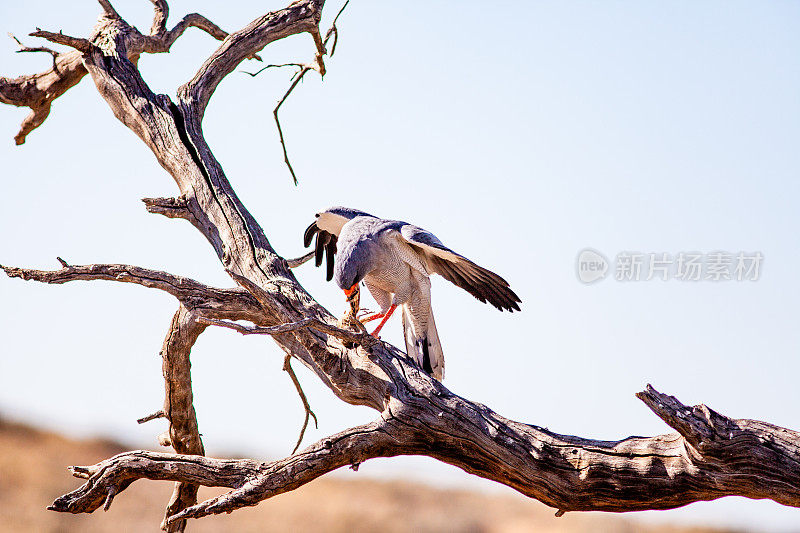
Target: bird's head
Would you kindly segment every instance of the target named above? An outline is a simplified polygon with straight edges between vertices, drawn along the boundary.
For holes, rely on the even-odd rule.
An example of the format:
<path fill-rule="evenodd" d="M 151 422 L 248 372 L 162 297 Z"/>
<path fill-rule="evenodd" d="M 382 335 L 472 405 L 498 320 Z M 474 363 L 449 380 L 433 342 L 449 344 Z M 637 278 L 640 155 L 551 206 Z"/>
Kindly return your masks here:
<path fill-rule="evenodd" d="M 368 272 L 366 263 L 358 261 L 348 261 L 343 264 L 343 268 L 337 270 L 334 275 L 334 282 L 344 291 L 346 296 L 350 296 L 357 286 L 364 278 Z"/>
<path fill-rule="evenodd" d="M 358 216 L 372 216 L 360 210 L 344 207 L 332 207 L 316 214 L 316 220 L 314 224 L 318 229 L 332 234 L 338 236 L 345 223 Z"/>

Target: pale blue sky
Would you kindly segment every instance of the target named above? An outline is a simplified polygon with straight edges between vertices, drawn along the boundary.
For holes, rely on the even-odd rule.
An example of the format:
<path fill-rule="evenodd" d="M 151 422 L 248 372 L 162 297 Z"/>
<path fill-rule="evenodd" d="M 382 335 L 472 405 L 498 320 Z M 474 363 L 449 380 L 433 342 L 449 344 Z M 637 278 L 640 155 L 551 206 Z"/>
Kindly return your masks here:
<path fill-rule="evenodd" d="M 522 313 L 501 314 L 440 279 L 434 281 L 434 307 L 447 361 L 447 386 L 512 418 L 587 437 L 611 439 L 670 431 L 633 395 L 649 383 L 689 404 L 704 402 L 727 415 L 800 428 L 798 299 L 800 292 L 797 197 L 800 192 L 800 4 L 796 2 L 352 2 L 340 20 L 340 44 L 324 81 L 310 74 L 282 109 L 283 127 L 301 186 L 294 187 L 284 166 L 271 112 L 291 73 L 274 69 L 256 78 L 233 72 L 218 88 L 204 121 L 206 136 L 241 198 L 262 224 L 277 252 L 293 257 L 302 254 L 302 233 L 317 210 L 338 203 L 413 222 L 435 232 L 447 245 L 506 277 L 523 300 Z M 115 120 L 87 78 L 54 104 L 50 119 L 19 148 L 11 140 L 27 111 L 0 105 L 2 264 L 56 269 L 58 254 L 73 263 L 124 262 L 165 270 L 224 286 L 231 285 L 207 243 L 189 224 L 146 214 L 139 198 L 173 195 L 176 187 L 140 140 Z M 0 412 L 79 435 L 103 433 L 152 447 L 164 421 L 137 426 L 134 419 L 160 408 L 163 392 L 158 351 L 176 303 L 167 295 L 135 286 L 105 283 L 46 286 L 0 278 L 0 329 L 4 341 L 0 365 Z M 259 457 L 286 455 L 293 445 L 303 412 L 271 342 L 210 329 L 192 352 L 199 425 L 211 454 L 231 450 Z M 585 246 L 604 252 L 760 251 L 765 257 L 760 281 L 744 283 L 602 282 L 586 287 L 575 278 L 574 259 Z M 783 531 L 800 531 L 800 510 L 729 497 L 664 513 L 644 513 L 649 519 L 701 521 Z M 21 37 L 36 27 L 86 36 L 99 10 L 93 1 L 67 5 L 52 1 L 0 5 L 1 30 Z M 152 89 L 172 95 L 218 43 L 191 29 L 167 55 L 141 57 L 140 66 Z M 303 368 L 298 372 L 321 423 L 306 442 L 375 417 L 371 410 L 344 405 Z M 430 459 L 401 458 L 365 464 L 357 475 L 410 476 L 450 484 L 495 487 Z M 200 11 L 230 30 L 283 3 L 183 1 L 171 1 L 172 24 L 189 11 Z M 306 264 L 297 275 L 312 294 L 337 315 L 345 309 L 341 291 L 324 281 L 324 273 Z M 17 75 L 45 68 L 48 56 L 15 53 L 10 38 L 0 50 L 0 75 Z M 263 55 L 268 62 L 307 60 L 314 54 L 310 37 L 302 36 L 271 45 Z M 149 2 L 128 0 L 114 3 L 130 22 L 149 29 Z M 401 343 L 399 320 L 386 328 L 386 339 Z M 330 20 L 341 4 L 333 2 L 325 9 Z"/>

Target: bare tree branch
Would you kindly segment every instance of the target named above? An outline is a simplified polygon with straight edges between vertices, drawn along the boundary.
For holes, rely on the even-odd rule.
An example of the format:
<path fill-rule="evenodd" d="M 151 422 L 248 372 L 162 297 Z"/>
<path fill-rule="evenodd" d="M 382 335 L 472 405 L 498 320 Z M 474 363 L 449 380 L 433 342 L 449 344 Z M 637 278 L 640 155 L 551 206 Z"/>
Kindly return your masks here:
<path fill-rule="evenodd" d="M 42 52 L 50 54 L 52 57 L 53 64 L 53 68 L 56 68 L 56 60 L 59 54 L 58 52 L 54 50 L 47 47 L 39 46 L 41 47 L 30 47 L 26 46 L 15 36 L 11 33 L 7 34 L 19 45 L 19 50 L 18 48 L 17 53 L 29 53 Z"/>
<path fill-rule="evenodd" d="M 156 411 L 156 412 L 141 418 L 137 419 L 137 424 L 141 424 L 157 419 L 166 417 L 165 411 L 161 410 Z"/>
<path fill-rule="evenodd" d="M 227 321 L 202 317 L 197 320 L 205 325 L 213 325 L 232 329 L 244 335 L 253 334 L 268 335 L 273 336 L 295 331 L 306 328 L 312 328 L 346 341 L 367 345 L 371 345 L 379 341 L 367 333 L 359 332 L 359 333 L 333 326 L 314 318 L 305 319 L 295 322 L 268 327 L 249 326 Z"/>
<path fill-rule="evenodd" d="M 294 184 L 298 186 L 298 180 L 295 172 L 291 164 L 288 154 L 284 136 L 280 121 L 279 114 L 280 108 L 295 88 L 302 80 L 305 75 L 308 71 L 313 70 L 313 68 L 309 66 L 304 66 L 293 76 L 293 80 L 285 94 L 279 101 L 273 110 L 273 114 L 277 129 L 279 134 L 279 138 L 282 148 L 285 163 L 290 172 Z"/>
<path fill-rule="evenodd" d="M 295 68 L 302 69 L 306 64 L 298 63 L 284 63 L 282 64 L 271 64 L 267 65 L 252 73 L 251 72 L 243 71 L 242 72 L 252 77 L 254 77 L 258 75 L 264 71 L 270 68 L 297 67 Z M 298 74 L 296 72 L 292 79 Z"/>
<path fill-rule="evenodd" d="M 186 15 L 182 20 L 178 22 L 172 30 L 150 35 L 155 38 L 146 40 L 148 44 L 143 51 L 150 53 L 167 53 L 176 40 L 190 27 L 194 27 L 204 31 L 216 39 L 222 41 L 229 35 L 223 30 L 204 16 L 197 13 L 192 13 Z M 247 56 L 247 59 L 253 59 L 262 60 L 258 54 L 253 53 Z"/>
<path fill-rule="evenodd" d="M 338 38 L 338 31 L 336 25 L 337 20 L 349 3 L 349 0 L 347 0 L 343 5 L 335 17 L 331 26 L 323 40 L 321 40 L 318 28 L 312 32 L 317 50 L 316 63 L 306 65 L 296 64 L 291 64 L 300 68 L 292 77 L 291 83 L 285 94 L 279 101 L 273 111 L 274 118 L 279 135 L 279 139 L 281 144 L 285 163 L 291 174 L 294 184 L 298 186 L 298 180 L 289 158 L 282 128 L 279 117 L 279 109 L 296 87 L 300 83 L 307 72 L 311 70 L 317 70 L 323 77 L 326 72 L 323 60 L 323 56 L 326 52 L 325 48 L 331 36 L 335 36 L 331 57 L 332 57 Z M 285 66 L 283 65 L 270 65 L 250 75 L 254 76 L 257 75 L 270 66 Z"/>
<path fill-rule="evenodd" d="M 52 102 L 80 81 L 88 73 L 83 63 L 83 55 L 91 52 L 92 44 L 90 40 L 73 37 L 37 29 L 31 36 L 42 37 L 53 42 L 69 46 L 75 50 L 61 54 L 45 47 L 23 47 L 22 52 L 42 51 L 53 54 L 53 67 L 43 73 L 12 78 L 0 77 L 0 103 L 31 108 L 31 112 L 23 121 L 15 139 L 17 145 L 23 144 L 31 131 L 43 124 L 49 114 Z M 195 13 L 187 15 L 170 31 L 165 30 L 169 7 L 165 0 L 151 0 L 154 4 L 154 20 L 150 35 L 144 36 L 121 19 L 109 2 L 100 2 L 108 18 L 108 13 L 116 14 L 105 21 L 105 27 L 117 25 L 122 28 L 122 33 L 127 36 L 128 45 L 125 50 L 133 61 L 142 53 L 166 53 L 188 27 L 197 27 L 218 40 L 224 40 L 229 34 L 203 16 Z M 101 36 L 104 25 L 100 24 L 95 32 Z M 254 53 L 246 57 L 260 60 L 259 56 Z M 19 40 L 11 37 L 22 46 Z"/>
<path fill-rule="evenodd" d="M 335 468 L 358 464 L 371 458 L 410 454 L 428 454 L 470 472 L 499 481 L 564 512 L 584 510 L 623 511 L 672 508 L 692 502 L 732 495 L 772 499 L 786 505 L 800 506 L 800 453 L 798 433 L 757 421 L 730 419 L 714 412 L 712 421 L 706 418 L 706 406 L 690 408 L 650 387 L 639 395 L 660 417 L 672 420 L 683 419 L 682 426 L 714 437 L 701 453 L 687 439 L 677 433 L 650 438 L 632 437 L 616 442 L 596 441 L 560 435 L 536 427 L 509 421 L 480 406 L 441 390 L 418 401 L 393 402 L 379 421 L 323 439 L 310 447 L 283 460 L 260 464 L 248 460 L 228 461 L 131 451 L 75 472 L 89 479 L 85 485 L 53 502 L 53 509 L 72 512 L 90 512 L 99 506 L 110 489 L 119 492 L 139 478 L 191 481 L 204 485 L 233 487 L 231 492 L 189 508 L 169 519 L 176 520 L 235 510 L 295 488 Z"/>
<path fill-rule="evenodd" d="M 49 114 L 52 101 L 59 97 L 76 84 L 85 76 L 87 72 L 82 63 L 80 52 L 72 51 L 58 54 L 54 59 L 53 67 L 42 73 L 14 78 L 0 77 L 0 102 L 11 105 L 31 108 L 31 112 L 23 121 L 18 132 L 14 138 L 17 145 L 24 144 L 28 134 L 43 123 Z"/>
<path fill-rule="evenodd" d="M 73 48 L 78 51 L 84 53 L 91 53 L 93 44 L 88 39 L 73 37 L 60 32 L 56 33 L 39 29 L 36 31 L 28 34 L 33 37 L 40 37 L 54 43 L 59 44 Z"/>
<path fill-rule="evenodd" d="M 315 251 L 311 251 L 303 256 L 293 259 L 286 260 L 288 268 L 296 268 L 306 263 L 311 259 L 315 257 Z"/>
<path fill-rule="evenodd" d="M 186 198 L 182 197 L 173 198 L 169 197 L 167 198 L 143 198 L 142 200 L 145 204 L 148 212 L 156 214 L 160 214 L 169 218 L 181 218 L 191 220 L 191 212 L 188 208 Z"/>
<path fill-rule="evenodd" d="M 260 305 L 247 291 L 238 288 L 230 289 L 222 289 L 211 287 L 186 277 L 178 276 L 161 271 L 148 269 L 136 266 L 119 264 L 97 264 L 78 266 L 68 265 L 64 260 L 59 258 L 63 268 L 52 271 L 46 271 L 4 266 L 0 267 L 9 277 L 51 284 L 61 284 L 74 281 L 84 281 L 103 280 L 137 284 L 146 287 L 162 290 L 177 298 L 187 309 L 194 310 L 205 316 L 232 319 L 244 319 L 258 322 L 263 315 Z"/>
<path fill-rule="evenodd" d="M 324 42 L 326 45 L 332 35 L 334 39 L 333 44 L 331 48 L 330 57 L 334 56 L 336 47 L 338 43 L 338 28 L 336 25 L 339 17 L 343 12 L 348 5 L 350 0 L 346 0 L 335 17 L 333 21 L 331 26 L 326 34 Z"/>
<path fill-rule="evenodd" d="M 121 17 L 112 5 L 109 0 L 98 0 L 98 2 L 101 6 L 103 10 L 106 17 L 113 19 L 120 19 Z"/>
<path fill-rule="evenodd" d="M 217 50 L 206 61 L 191 80 L 179 90 L 180 99 L 192 109 L 192 113 L 201 119 L 211 96 L 222 79 L 229 74 L 246 58 L 258 52 L 271 42 L 299 33 L 314 31 L 318 26 L 325 0 L 300 0 L 281 10 L 269 13 L 255 20 L 242 29 L 230 35 Z"/>
<path fill-rule="evenodd" d="M 311 409 L 310 405 L 299 381 L 294 371 L 291 366 L 291 355 L 287 354 L 284 359 L 283 370 L 289 374 L 301 400 L 305 411 L 304 420 L 297 442 L 291 453 L 294 454 L 299 447 L 302 441 L 309 422 L 309 416 L 313 417 L 316 429 L 318 426 L 318 421 L 316 415 Z"/>
<path fill-rule="evenodd" d="M 295 455 L 273 462 L 260 462 L 246 459 L 236 460 L 224 460 L 192 455 L 187 456 L 145 451 L 135 451 L 123 453 L 89 467 L 72 467 L 73 475 L 86 479 L 86 483 L 76 490 L 59 498 L 48 509 L 73 513 L 92 512 L 102 506 L 108 494 L 123 492 L 134 480 L 142 478 L 194 483 L 206 486 L 219 486 L 233 488 L 231 492 L 193 506 L 170 518 L 167 523 L 231 511 L 243 506 L 252 505 L 266 498 L 289 491 L 339 467 L 361 462 L 371 456 L 392 450 L 399 450 L 401 443 L 395 442 L 383 430 L 384 422 L 379 420 L 370 424 L 358 426 L 321 440 Z"/>
<path fill-rule="evenodd" d="M 154 7 L 154 15 L 151 27 L 150 35 L 157 36 L 166 31 L 166 24 L 169 14 L 169 7 L 166 0 L 150 0 Z"/>
<path fill-rule="evenodd" d="M 197 317 L 181 305 L 173 318 L 161 350 L 163 375 L 165 380 L 165 400 L 163 410 L 169 422 L 169 435 L 171 444 L 178 454 L 204 455 L 204 449 L 198 427 L 193 401 L 190 355 L 192 346 L 207 326 L 197 321 Z M 197 500 L 198 485 L 190 482 L 178 482 L 166 510 L 162 529 L 169 532 L 183 531 L 187 525 L 184 519 L 167 523 L 168 518 L 194 505 Z"/>

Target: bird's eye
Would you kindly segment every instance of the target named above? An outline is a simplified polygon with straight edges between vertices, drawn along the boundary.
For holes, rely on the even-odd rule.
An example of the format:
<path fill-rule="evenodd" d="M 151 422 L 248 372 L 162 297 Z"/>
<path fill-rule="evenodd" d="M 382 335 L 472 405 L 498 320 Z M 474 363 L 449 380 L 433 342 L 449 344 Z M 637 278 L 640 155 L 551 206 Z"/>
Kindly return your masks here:
<path fill-rule="evenodd" d="M 316 216 L 314 217 L 319 218 L 320 216 L 320 214 L 318 213 L 314 215 Z"/>

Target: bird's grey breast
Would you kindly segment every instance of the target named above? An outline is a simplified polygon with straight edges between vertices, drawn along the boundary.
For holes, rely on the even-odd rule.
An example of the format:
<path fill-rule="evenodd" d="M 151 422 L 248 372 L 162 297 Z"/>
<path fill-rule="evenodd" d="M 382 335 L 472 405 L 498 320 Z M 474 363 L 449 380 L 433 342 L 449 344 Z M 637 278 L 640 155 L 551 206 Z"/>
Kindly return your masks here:
<path fill-rule="evenodd" d="M 340 287 L 346 288 L 366 278 L 374 285 L 388 292 L 396 293 L 402 287 L 408 286 L 410 274 L 409 268 L 425 271 L 424 266 L 417 255 L 401 236 L 399 231 L 406 223 L 398 221 L 385 220 L 372 217 L 355 217 L 343 226 L 339 238 L 339 246 L 338 259 L 334 274 L 335 280 Z"/>
<path fill-rule="evenodd" d="M 339 236 L 338 243 L 337 261 L 334 270 L 334 280 L 342 289 L 348 289 L 363 279 L 366 274 L 374 268 L 376 262 L 379 258 L 379 245 L 375 237 L 381 220 L 370 216 L 357 216 L 350 220 L 342 226 Z"/>

